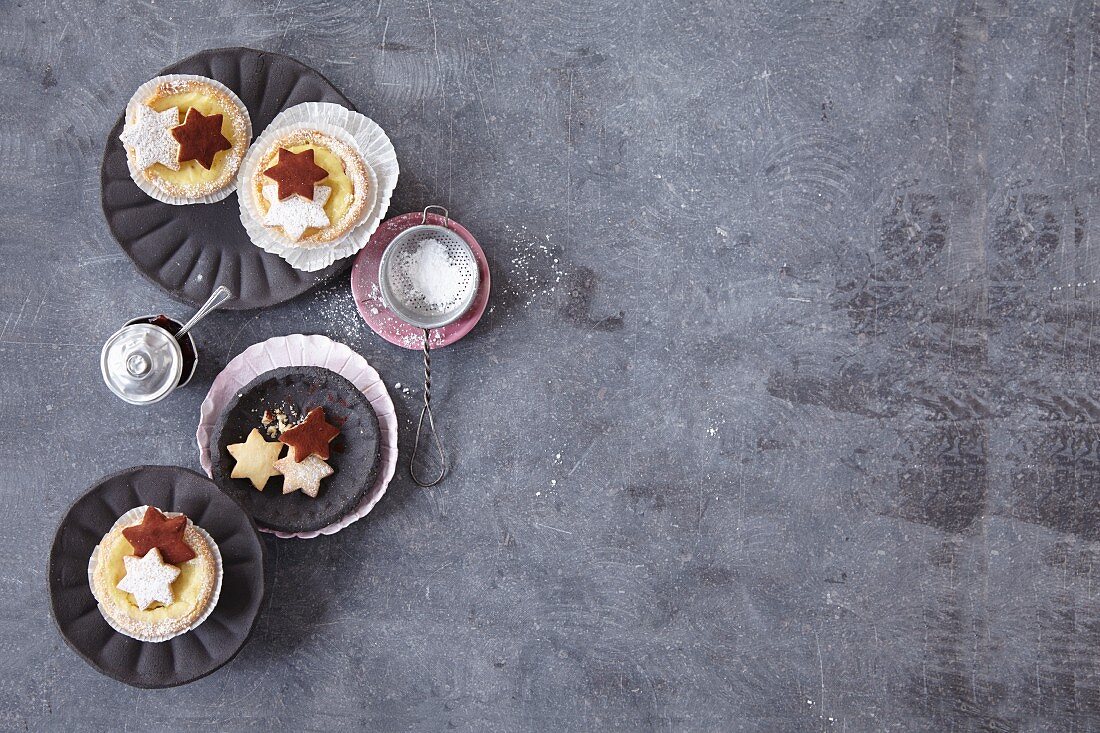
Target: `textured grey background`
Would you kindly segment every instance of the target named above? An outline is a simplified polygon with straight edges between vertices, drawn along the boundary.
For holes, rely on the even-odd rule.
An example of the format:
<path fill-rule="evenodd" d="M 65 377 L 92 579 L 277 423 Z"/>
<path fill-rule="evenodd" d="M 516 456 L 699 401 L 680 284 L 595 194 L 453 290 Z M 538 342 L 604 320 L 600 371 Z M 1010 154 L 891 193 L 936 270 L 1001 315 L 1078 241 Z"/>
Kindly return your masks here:
<path fill-rule="evenodd" d="M 0 727 L 17 729 L 324 729 L 360 726 L 381 730 L 1094 730 L 1100 727 L 1100 601 L 1092 578 L 1100 550 L 1100 391 L 1093 385 L 1099 342 L 1096 231 L 1100 10 L 1089 2 L 840 0 L 456 2 L 118 2 L 0 2 L 0 415 Z M 344 279 L 274 310 L 215 316 L 197 333 L 204 358 L 193 386 L 149 410 L 122 405 L 101 386 L 95 362 L 101 341 L 125 318 L 147 312 L 187 313 L 138 277 L 108 234 L 98 207 L 98 166 L 105 135 L 134 87 L 165 64 L 203 48 L 238 44 L 286 52 L 318 68 L 392 135 L 403 168 L 394 213 L 442 202 L 481 239 L 495 277 L 491 312 L 467 339 L 437 356 L 439 411 L 455 465 L 444 487 L 421 492 L 401 473 L 374 514 L 335 537 L 307 542 L 268 541 L 272 590 L 255 638 L 227 669 L 181 690 L 138 692 L 96 675 L 63 645 L 47 614 L 44 569 L 47 545 L 69 501 L 100 475 L 146 461 L 197 467 L 193 433 L 204 388 L 230 357 L 260 339 L 295 332 L 326 333 L 363 353 L 391 383 L 406 434 L 417 403 L 418 359 L 372 335 L 358 319 Z"/>

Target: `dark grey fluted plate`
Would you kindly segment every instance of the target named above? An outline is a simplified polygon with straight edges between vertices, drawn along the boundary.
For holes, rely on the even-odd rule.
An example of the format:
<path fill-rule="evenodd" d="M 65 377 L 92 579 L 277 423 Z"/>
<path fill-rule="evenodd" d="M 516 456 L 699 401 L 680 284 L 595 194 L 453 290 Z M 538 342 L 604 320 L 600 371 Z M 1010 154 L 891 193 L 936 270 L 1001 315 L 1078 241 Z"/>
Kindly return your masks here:
<path fill-rule="evenodd" d="M 350 513 L 373 484 L 380 464 L 380 434 L 376 413 L 364 394 L 351 382 L 333 371 L 316 366 L 295 366 L 275 369 L 260 375 L 240 389 L 218 418 L 210 438 L 211 475 L 216 484 L 241 504 L 262 527 L 285 532 L 307 532 L 322 529 Z M 303 416 L 316 407 L 323 407 L 328 421 L 342 431 L 332 442 L 328 462 L 335 474 L 323 479 L 318 496 L 312 499 L 299 491 L 282 495 L 282 477 L 272 477 L 262 492 L 255 489 L 248 479 L 231 479 L 234 462 L 227 445 L 243 442 L 254 427 L 262 430 L 261 417 L 266 410 L 282 409 L 289 415 Z"/>
<path fill-rule="evenodd" d="M 124 123 L 122 115 L 108 136 L 101 169 L 102 208 L 112 234 L 143 275 L 178 300 L 196 306 L 204 302 L 218 285 L 226 285 L 237 296 L 222 307 L 233 309 L 252 309 L 276 304 L 296 297 L 351 265 L 350 257 L 313 274 L 295 270 L 281 258 L 252 245 L 240 221 L 236 192 L 219 203 L 174 206 L 158 202 L 142 192 L 130 178 L 124 148 L 118 137 Z M 353 105 L 317 71 L 289 57 L 242 47 L 205 50 L 165 68 L 159 74 L 181 73 L 202 75 L 218 80 L 234 91 L 248 108 L 254 133 L 258 135 L 284 109 L 307 101 L 331 102 L 353 109 Z"/>
<path fill-rule="evenodd" d="M 264 598 L 263 544 L 254 524 L 244 509 L 207 478 L 187 469 L 170 466 L 137 466 L 104 478 L 73 503 L 57 530 L 49 557 L 48 584 L 53 616 L 66 644 L 99 672 L 136 687 L 159 688 L 178 686 L 206 676 L 232 660 L 249 638 Z M 219 600 L 212 613 L 198 628 L 162 643 L 139 642 L 116 631 L 102 618 L 88 583 L 88 564 L 92 551 L 121 515 L 132 508 L 148 504 L 166 511 L 182 511 L 213 538 L 223 558 L 223 582 Z"/>

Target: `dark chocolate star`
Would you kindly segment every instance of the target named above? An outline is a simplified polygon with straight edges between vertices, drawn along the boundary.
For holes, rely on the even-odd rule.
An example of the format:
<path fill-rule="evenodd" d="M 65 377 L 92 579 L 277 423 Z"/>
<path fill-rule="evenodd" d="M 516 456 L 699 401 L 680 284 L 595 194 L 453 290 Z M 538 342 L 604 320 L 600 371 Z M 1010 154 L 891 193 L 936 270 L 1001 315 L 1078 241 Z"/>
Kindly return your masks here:
<path fill-rule="evenodd" d="M 278 154 L 278 163 L 264 171 L 264 175 L 277 182 L 279 200 L 284 200 L 295 193 L 312 202 L 314 193 L 314 185 L 328 177 L 328 172 L 314 162 L 314 149 L 307 149 L 299 153 L 294 153 L 284 148 L 280 148 Z"/>
<path fill-rule="evenodd" d="M 215 114 L 205 116 L 195 108 L 190 108 L 183 124 L 172 128 L 171 133 L 180 145 L 178 161 L 195 160 L 206 169 L 211 169 L 215 156 L 218 152 L 232 148 L 232 144 L 221 132 L 223 114 Z"/>
<path fill-rule="evenodd" d="M 323 408 L 317 407 L 310 411 L 302 422 L 283 432 L 279 440 L 292 448 L 294 461 L 299 463 L 305 460 L 310 454 L 316 454 L 321 460 L 326 460 L 330 457 L 329 444 L 341 431 L 326 421 Z"/>
<path fill-rule="evenodd" d="M 184 540 L 184 530 L 188 521 L 185 515 L 168 518 L 156 508 L 150 506 L 146 510 L 141 523 L 123 529 L 122 534 L 132 546 L 137 557 L 142 557 L 153 548 L 159 549 L 165 562 L 174 565 L 178 565 L 195 557 L 196 553 Z"/>

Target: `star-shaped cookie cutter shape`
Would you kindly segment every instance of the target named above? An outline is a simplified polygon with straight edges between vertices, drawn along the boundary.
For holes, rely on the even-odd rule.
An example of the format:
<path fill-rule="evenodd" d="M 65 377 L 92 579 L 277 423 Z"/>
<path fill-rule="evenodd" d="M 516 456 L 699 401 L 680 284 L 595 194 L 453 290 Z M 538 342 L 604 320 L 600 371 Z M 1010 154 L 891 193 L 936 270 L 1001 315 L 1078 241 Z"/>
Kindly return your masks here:
<path fill-rule="evenodd" d="M 310 148 L 296 153 L 281 147 L 278 152 L 278 163 L 264 171 L 264 175 L 277 183 L 279 200 L 283 200 L 295 194 L 307 200 L 312 200 L 315 192 L 314 185 L 328 177 L 328 171 L 314 162 L 314 149 Z"/>
<path fill-rule="evenodd" d="M 289 494 L 299 490 L 306 495 L 315 499 L 319 493 L 321 480 L 333 474 L 334 470 L 328 463 L 314 454 L 310 454 L 303 462 L 295 462 L 291 456 L 284 457 L 275 462 L 275 466 L 284 476 L 283 494 Z"/>
<path fill-rule="evenodd" d="M 297 242 L 308 228 L 320 228 L 328 226 L 331 221 L 323 208 L 329 197 L 332 190 L 327 186 L 317 186 L 313 201 L 294 196 L 281 201 L 278 197 L 276 184 L 264 184 L 262 193 L 270 206 L 264 217 L 264 223 L 269 226 L 277 226 L 282 228 L 287 237 Z"/>
<path fill-rule="evenodd" d="M 227 449 L 236 462 L 231 474 L 231 478 L 247 478 L 257 490 L 262 491 L 271 477 L 279 475 L 279 471 L 273 465 L 283 451 L 283 444 L 277 441 L 269 442 L 264 439 L 261 432 L 254 428 L 243 443 L 228 445 Z"/>
<path fill-rule="evenodd" d="M 188 111 L 184 122 L 171 130 L 171 134 L 179 144 L 179 162 L 194 160 L 208 170 L 212 169 L 214 158 L 217 153 L 232 148 L 232 143 L 221 133 L 223 114 L 204 115 L 197 109 L 192 107 Z"/>
<path fill-rule="evenodd" d="M 136 605 L 142 610 L 148 609 L 153 603 L 158 602 L 166 606 L 174 603 L 174 595 L 171 585 L 181 573 L 181 569 L 164 561 L 158 548 L 153 548 L 142 557 L 127 556 L 123 558 L 126 573 L 117 585 L 118 589 L 131 594 Z"/>
<path fill-rule="evenodd" d="M 158 162 L 172 170 L 179 170 L 179 156 L 180 146 L 171 131 L 179 124 L 179 108 L 173 107 L 160 112 L 144 104 L 138 104 L 136 109 L 134 122 L 128 122 L 120 136 L 120 140 L 131 149 L 135 157 L 137 168 L 143 171 Z"/>
<path fill-rule="evenodd" d="M 150 506 L 146 510 L 140 523 L 123 529 L 122 534 L 132 547 L 136 556 L 141 557 L 156 548 L 168 563 L 177 565 L 196 557 L 196 552 L 184 541 L 184 532 L 188 519 L 183 515 L 167 517 L 155 507 Z"/>
<path fill-rule="evenodd" d="M 340 433 L 339 429 L 327 422 L 323 407 L 316 407 L 308 412 L 305 419 L 293 427 L 283 432 L 278 440 L 292 448 L 294 460 L 300 463 L 310 455 L 315 454 L 324 461 L 330 457 L 329 443 Z"/>

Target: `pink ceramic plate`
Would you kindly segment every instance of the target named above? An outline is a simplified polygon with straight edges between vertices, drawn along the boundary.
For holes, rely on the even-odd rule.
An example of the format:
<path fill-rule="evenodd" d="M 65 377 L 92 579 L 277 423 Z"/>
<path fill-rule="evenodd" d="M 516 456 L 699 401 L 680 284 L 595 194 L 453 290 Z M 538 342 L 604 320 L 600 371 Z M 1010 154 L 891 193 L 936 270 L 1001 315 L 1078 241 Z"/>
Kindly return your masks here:
<path fill-rule="evenodd" d="M 397 440 L 398 428 L 394 405 L 379 374 L 363 357 L 346 346 L 321 335 L 295 334 L 271 339 L 253 345 L 234 358 L 215 379 L 201 407 L 199 424 L 196 436 L 200 455 L 200 463 L 207 475 L 211 476 L 211 459 L 208 447 L 216 419 L 238 390 L 259 375 L 276 368 L 288 366 L 316 366 L 330 369 L 352 382 L 368 399 L 376 413 L 380 431 L 380 469 L 375 482 L 354 511 L 336 522 L 317 531 L 293 533 L 273 531 L 260 527 L 261 531 L 270 532 L 281 538 L 297 538 L 308 539 L 335 533 L 368 514 L 384 494 L 395 472 L 397 461 Z"/>
<path fill-rule="evenodd" d="M 391 241 L 403 230 L 422 223 L 423 213 L 416 211 L 394 217 L 380 224 L 365 248 L 357 256 L 351 273 L 351 290 L 360 314 L 372 330 L 391 343 L 408 349 L 419 350 L 422 346 L 422 330 L 406 323 L 393 314 L 383 303 L 378 284 L 379 266 L 382 254 Z M 426 223 L 447 227 L 460 236 L 470 247 L 478 263 L 479 271 L 479 287 L 472 305 L 458 320 L 442 328 L 431 331 L 431 342 L 433 349 L 455 343 L 472 330 L 484 313 L 490 292 L 490 275 L 484 253 L 470 232 L 453 220 L 433 213 L 427 213 Z"/>

